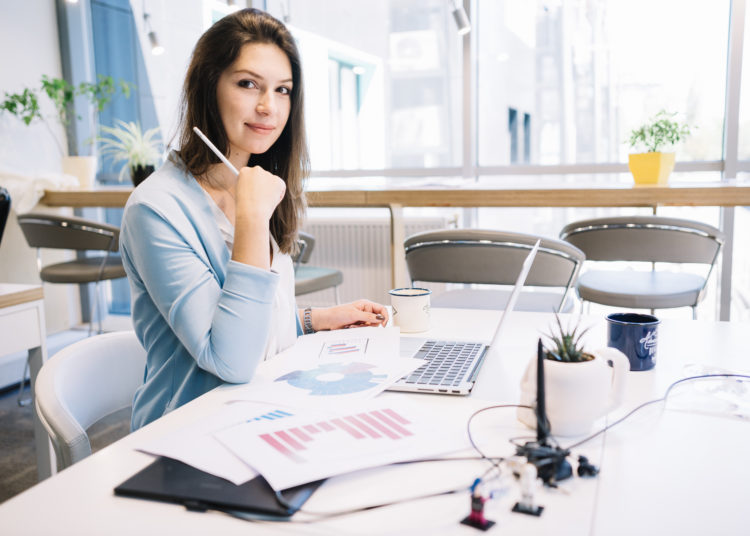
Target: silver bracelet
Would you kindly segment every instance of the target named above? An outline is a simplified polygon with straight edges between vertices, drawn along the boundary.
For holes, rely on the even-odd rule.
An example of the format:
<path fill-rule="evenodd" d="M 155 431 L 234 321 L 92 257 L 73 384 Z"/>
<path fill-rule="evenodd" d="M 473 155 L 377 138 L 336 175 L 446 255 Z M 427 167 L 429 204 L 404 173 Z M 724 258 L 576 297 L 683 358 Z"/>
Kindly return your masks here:
<path fill-rule="evenodd" d="M 307 307 L 304 309 L 303 324 L 303 330 L 304 334 L 309 334 L 316 333 L 312 325 L 312 318 L 311 307 Z"/>

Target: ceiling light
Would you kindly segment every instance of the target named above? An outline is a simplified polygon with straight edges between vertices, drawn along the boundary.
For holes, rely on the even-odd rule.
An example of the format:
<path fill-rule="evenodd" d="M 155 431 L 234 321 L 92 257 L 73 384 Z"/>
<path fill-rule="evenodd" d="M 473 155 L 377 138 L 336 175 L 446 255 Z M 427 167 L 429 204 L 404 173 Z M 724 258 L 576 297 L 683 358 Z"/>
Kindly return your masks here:
<path fill-rule="evenodd" d="M 469 19 L 467 14 L 460 0 L 453 1 L 453 8 L 452 13 L 455 20 L 457 26 L 457 30 L 459 35 L 465 35 L 471 31 L 471 27 Z"/>
<path fill-rule="evenodd" d="M 151 45 L 151 50 L 152 54 L 156 56 L 160 55 L 164 52 L 164 48 L 160 45 L 156 34 L 153 30 L 148 33 L 148 37 Z"/>
<path fill-rule="evenodd" d="M 145 11 L 145 0 L 144 3 L 144 12 L 143 16 L 148 38 L 150 43 L 152 55 L 157 56 L 163 54 L 165 50 L 160 44 L 156 33 L 151 26 L 149 19 L 150 19 L 150 15 Z"/>

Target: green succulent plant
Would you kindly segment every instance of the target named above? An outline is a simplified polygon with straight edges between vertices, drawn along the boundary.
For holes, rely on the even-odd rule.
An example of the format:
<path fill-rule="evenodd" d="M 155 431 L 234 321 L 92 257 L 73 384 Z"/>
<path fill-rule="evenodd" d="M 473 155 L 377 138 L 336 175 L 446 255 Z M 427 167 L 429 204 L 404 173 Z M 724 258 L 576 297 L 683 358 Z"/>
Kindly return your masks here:
<path fill-rule="evenodd" d="M 590 328 L 579 330 L 580 326 L 580 319 L 572 329 L 563 327 L 560 317 L 555 312 L 556 326 L 557 330 L 543 336 L 550 340 L 548 344 L 544 344 L 544 357 L 549 360 L 563 362 L 583 362 L 588 361 L 594 358 L 592 354 L 585 352 L 581 343 L 581 339 Z"/>
<path fill-rule="evenodd" d="M 677 114 L 661 110 L 640 127 L 631 131 L 630 137 L 628 142 L 632 148 L 644 147 L 647 152 L 660 152 L 662 149 L 670 147 L 690 136 L 691 128 L 689 125 L 672 120 Z"/>

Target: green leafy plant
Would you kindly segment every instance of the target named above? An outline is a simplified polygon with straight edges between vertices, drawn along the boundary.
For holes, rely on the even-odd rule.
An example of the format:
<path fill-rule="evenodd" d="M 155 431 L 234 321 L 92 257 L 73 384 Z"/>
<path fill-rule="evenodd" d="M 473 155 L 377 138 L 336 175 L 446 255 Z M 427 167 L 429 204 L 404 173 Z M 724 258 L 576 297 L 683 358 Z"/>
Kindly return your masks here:
<path fill-rule="evenodd" d="M 70 123 L 70 112 L 75 96 L 84 96 L 95 107 L 97 112 L 101 112 L 119 90 L 125 97 L 129 97 L 133 85 L 123 81 L 116 82 L 112 77 L 99 75 L 97 83 L 83 82 L 75 86 L 63 79 L 49 77 L 43 74 L 40 86 L 35 88 L 26 88 L 19 93 L 4 93 L 5 97 L 0 104 L 0 109 L 17 117 L 27 125 L 36 120 L 41 120 L 51 132 L 47 118 L 41 112 L 40 101 L 41 95 L 46 95 L 54 105 L 56 113 L 56 119 L 63 128 Z M 60 151 L 64 154 L 62 146 L 58 139 L 53 135 Z"/>
<path fill-rule="evenodd" d="M 664 148 L 670 147 L 683 140 L 689 136 L 691 132 L 691 127 L 684 123 L 680 123 L 673 120 L 676 114 L 661 110 L 640 127 L 631 131 L 629 142 L 630 146 L 634 148 L 639 147 L 645 147 L 647 152 L 660 152 Z"/>
<path fill-rule="evenodd" d="M 116 126 L 112 127 L 102 126 L 101 131 L 108 136 L 98 138 L 102 156 L 111 158 L 114 164 L 125 161 L 119 173 L 118 180 L 122 181 L 127 171 L 131 173 L 138 167 L 144 168 L 159 165 L 161 158 L 161 143 L 158 126 L 143 132 L 139 124 L 134 122 L 126 122 L 116 119 Z"/>
<path fill-rule="evenodd" d="M 551 344 L 544 344 L 544 357 L 550 360 L 564 362 L 583 362 L 588 361 L 594 358 L 592 354 L 585 352 L 581 343 L 581 339 L 590 328 L 587 328 L 579 331 L 580 325 L 580 321 L 576 322 L 572 330 L 568 327 L 564 328 L 560 318 L 555 312 L 556 324 L 557 330 L 545 335 Z"/>

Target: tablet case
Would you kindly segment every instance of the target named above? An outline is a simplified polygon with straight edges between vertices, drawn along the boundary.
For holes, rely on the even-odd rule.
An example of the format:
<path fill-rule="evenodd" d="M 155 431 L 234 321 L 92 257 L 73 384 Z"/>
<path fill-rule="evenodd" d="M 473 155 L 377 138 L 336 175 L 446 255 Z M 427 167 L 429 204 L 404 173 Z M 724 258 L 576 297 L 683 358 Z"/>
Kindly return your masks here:
<path fill-rule="evenodd" d="M 242 512 L 286 518 L 295 513 L 317 488 L 322 484 L 323 480 L 310 483 L 283 490 L 281 494 L 286 504 L 282 504 L 278 499 L 275 492 L 261 475 L 239 486 L 224 479 L 199 470 L 179 461 L 164 457 L 161 457 L 116 487 L 114 493 L 121 496 L 150 499 L 181 504 L 192 510 L 202 511 L 211 509 L 229 512 Z"/>

